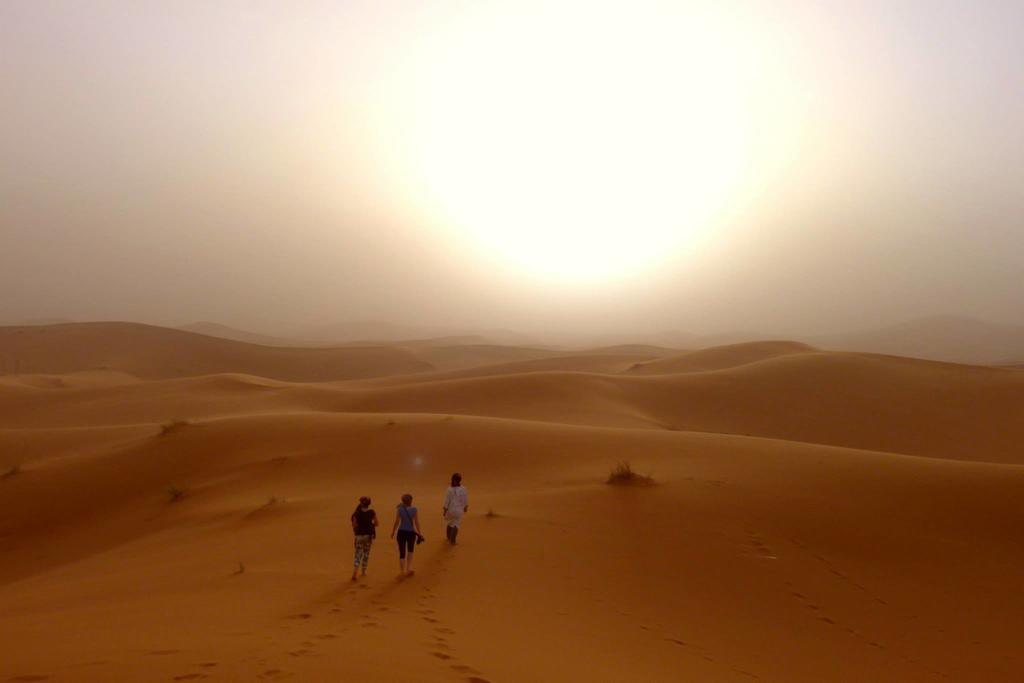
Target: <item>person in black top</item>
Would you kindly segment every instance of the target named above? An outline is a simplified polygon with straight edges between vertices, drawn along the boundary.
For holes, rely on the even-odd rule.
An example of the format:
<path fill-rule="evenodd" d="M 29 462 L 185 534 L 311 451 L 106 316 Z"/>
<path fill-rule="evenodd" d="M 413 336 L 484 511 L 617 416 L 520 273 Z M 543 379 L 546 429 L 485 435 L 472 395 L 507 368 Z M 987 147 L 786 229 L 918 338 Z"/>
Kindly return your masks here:
<path fill-rule="evenodd" d="M 360 498 L 359 504 L 351 516 L 351 521 L 355 537 L 355 552 L 353 568 L 352 581 L 356 580 L 361 566 L 361 572 L 364 577 L 367 572 L 368 561 L 371 545 L 376 535 L 375 528 L 378 524 L 377 516 L 374 510 L 370 509 L 371 501 L 369 497 L 364 496 Z"/>

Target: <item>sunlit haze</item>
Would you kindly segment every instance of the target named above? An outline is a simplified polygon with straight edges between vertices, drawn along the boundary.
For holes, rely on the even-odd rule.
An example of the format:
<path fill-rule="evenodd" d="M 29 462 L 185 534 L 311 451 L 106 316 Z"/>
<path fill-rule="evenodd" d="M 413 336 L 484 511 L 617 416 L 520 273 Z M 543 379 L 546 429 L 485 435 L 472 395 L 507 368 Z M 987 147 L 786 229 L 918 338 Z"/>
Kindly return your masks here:
<path fill-rule="evenodd" d="M 673 4 L 527 3 L 500 6 L 476 4 L 415 39 L 406 60 L 386 82 L 379 120 L 389 127 L 389 161 L 411 177 L 409 191 L 422 207 L 424 219 L 445 227 L 489 259 L 505 260 L 529 273 L 553 278 L 599 280 L 639 271 L 674 255 L 717 226 L 732 203 L 739 200 L 753 152 L 753 128 L 760 112 L 750 86 L 755 83 L 752 38 L 722 15 L 711 15 Z"/>
<path fill-rule="evenodd" d="M 934 315 L 958 315 L 1020 325 L 1024 223 L 1024 84 L 1020 2 L 657 2 L 632 2 L 43 2 L 11 1 L 0 6 L 0 95 L 3 101 L 0 184 L 0 321 L 123 319 L 178 325 L 205 319 L 279 335 L 354 319 L 456 330 L 511 328 L 536 336 L 744 330 L 779 335 L 864 329 Z"/>
<path fill-rule="evenodd" d="M 1021 682 L 1024 443 L 1024 0 L 0 0 L 0 681 L 237 681 L 471 683 L 814 683 Z"/>

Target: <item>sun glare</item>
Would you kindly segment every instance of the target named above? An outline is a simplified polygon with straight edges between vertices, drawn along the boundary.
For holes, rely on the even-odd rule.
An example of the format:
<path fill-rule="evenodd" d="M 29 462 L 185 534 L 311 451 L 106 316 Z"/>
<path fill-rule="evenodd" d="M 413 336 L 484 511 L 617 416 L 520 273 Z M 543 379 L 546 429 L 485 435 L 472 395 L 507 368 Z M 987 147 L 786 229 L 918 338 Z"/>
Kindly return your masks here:
<path fill-rule="evenodd" d="M 392 161 L 408 173 L 410 190 L 432 218 L 493 259 L 545 278 L 589 282 L 632 275 L 691 246 L 713 228 L 740 184 L 750 144 L 750 119 L 737 73 L 737 46 L 726 39 L 712 18 L 679 12 L 672 4 L 630 5 L 616 10 L 588 2 L 586 13 L 562 3 L 481 8 L 449 19 L 413 48 L 404 74 L 391 84 L 398 95 L 390 100 L 395 146 Z"/>

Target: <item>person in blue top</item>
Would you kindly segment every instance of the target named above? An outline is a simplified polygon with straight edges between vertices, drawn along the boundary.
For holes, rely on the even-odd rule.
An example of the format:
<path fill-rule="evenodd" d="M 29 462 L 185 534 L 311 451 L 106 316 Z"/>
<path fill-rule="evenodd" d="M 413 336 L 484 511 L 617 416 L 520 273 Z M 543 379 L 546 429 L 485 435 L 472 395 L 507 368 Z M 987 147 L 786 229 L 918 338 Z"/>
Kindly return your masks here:
<path fill-rule="evenodd" d="M 412 567 L 414 550 L 417 543 L 422 542 L 423 538 L 420 529 L 417 508 L 412 506 L 413 497 L 409 494 L 404 494 L 398 506 L 391 534 L 392 539 L 396 537 L 396 530 L 400 559 L 400 575 L 411 575 L 413 571 Z"/>

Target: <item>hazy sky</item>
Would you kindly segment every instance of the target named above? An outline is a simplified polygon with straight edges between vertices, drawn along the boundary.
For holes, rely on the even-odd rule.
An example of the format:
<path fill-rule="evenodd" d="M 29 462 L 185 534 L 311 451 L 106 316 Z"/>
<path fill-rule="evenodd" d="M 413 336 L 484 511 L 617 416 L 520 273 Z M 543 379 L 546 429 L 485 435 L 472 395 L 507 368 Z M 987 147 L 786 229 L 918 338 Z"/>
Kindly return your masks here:
<path fill-rule="evenodd" d="M 386 319 L 406 323 L 546 331 L 749 330 L 791 334 L 853 329 L 946 312 L 1024 324 L 1024 3 L 932 0 L 721 2 L 500 2 L 90 1 L 5 0 L 0 12 L 0 323 L 36 318 L 127 319 L 164 324 L 211 320 L 278 334 L 319 320 Z"/>

